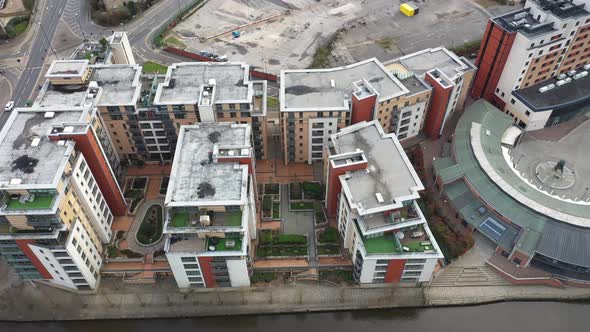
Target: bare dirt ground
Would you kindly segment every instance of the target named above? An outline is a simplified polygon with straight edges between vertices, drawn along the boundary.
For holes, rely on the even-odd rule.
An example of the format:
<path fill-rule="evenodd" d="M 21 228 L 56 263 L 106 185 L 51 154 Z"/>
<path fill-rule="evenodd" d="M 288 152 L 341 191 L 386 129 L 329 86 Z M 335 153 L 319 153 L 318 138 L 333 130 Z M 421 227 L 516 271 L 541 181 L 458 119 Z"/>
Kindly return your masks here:
<path fill-rule="evenodd" d="M 414 17 L 407 17 L 399 12 L 399 2 L 387 0 L 229 0 L 210 0 L 206 5 L 174 29 L 173 34 L 183 41 L 191 51 L 209 51 L 221 55 L 227 55 L 230 61 L 244 61 L 272 72 L 288 68 L 307 68 L 312 62 L 316 50 L 334 39 L 329 65 L 341 65 L 373 57 L 386 60 L 429 47 L 461 45 L 465 42 L 480 38 L 489 17 L 517 9 L 513 6 L 499 6 L 492 0 L 473 2 L 469 0 L 420 0 L 420 14 Z M 237 39 L 232 37 L 231 31 L 241 31 L 241 36 Z M 333 39 L 336 31 L 338 38 Z"/>

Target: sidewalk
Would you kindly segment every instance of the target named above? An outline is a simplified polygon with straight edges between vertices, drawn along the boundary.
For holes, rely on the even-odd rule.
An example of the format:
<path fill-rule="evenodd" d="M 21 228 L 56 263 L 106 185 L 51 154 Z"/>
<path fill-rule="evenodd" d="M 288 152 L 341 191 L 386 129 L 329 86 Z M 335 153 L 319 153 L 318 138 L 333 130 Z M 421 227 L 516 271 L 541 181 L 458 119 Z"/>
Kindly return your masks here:
<path fill-rule="evenodd" d="M 361 287 L 357 286 L 341 287 L 319 285 L 248 288 L 194 289 L 181 293 L 168 278 L 155 284 L 139 285 L 126 285 L 112 278 L 103 278 L 98 294 L 80 295 L 44 285 L 33 286 L 29 283 L 24 283 L 8 290 L 0 295 L 0 320 L 19 321 L 151 318 L 236 315 L 243 314 L 261 314 L 323 311 L 417 307 L 482 304 L 501 301 L 546 300 L 561 300 L 565 301 L 590 299 L 590 288 L 575 288 L 559 289 L 551 287 L 537 286 L 443 287 L 428 288 L 384 286 Z"/>

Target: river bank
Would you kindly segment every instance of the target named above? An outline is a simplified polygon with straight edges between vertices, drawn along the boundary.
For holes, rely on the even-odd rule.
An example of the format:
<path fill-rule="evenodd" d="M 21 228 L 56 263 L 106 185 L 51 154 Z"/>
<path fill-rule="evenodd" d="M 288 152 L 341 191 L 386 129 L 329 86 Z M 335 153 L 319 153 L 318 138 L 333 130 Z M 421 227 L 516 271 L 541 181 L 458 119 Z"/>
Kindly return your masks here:
<path fill-rule="evenodd" d="M 25 283 L 7 290 L 0 295 L 0 320 L 13 321 L 74 320 L 156 318 L 268 314 L 369 309 L 410 308 L 482 304 L 503 301 L 581 301 L 590 300 L 590 288 L 569 288 L 563 289 L 541 286 L 427 287 L 345 287 L 341 288 L 317 285 L 286 286 L 279 288 L 219 289 L 215 290 L 199 289 L 184 294 L 166 283 L 153 285 L 125 285 L 111 282 L 102 287 L 98 294 L 81 295 L 42 285 L 36 285 Z"/>
<path fill-rule="evenodd" d="M 470 332 L 475 330 L 479 332 L 518 332 L 531 330 L 536 332 L 571 331 L 585 330 L 587 314 L 590 304 L 543 302 L 512 302 L 468 307 L 453 307 L 430 309 L 397 309 L 320 313 L 238 316 L 227 319 L 216 317 L 208 317 L 188 319 L 126 320 L 13 323 L 9 322 L 0 323 L 0 330 L 4 332 L 53 332 L 76 331 L 94 332 L 111 331 L 132 331 L 153 332 L 167 330 L 179 332 L 190 331 L 225 332 L 238 330 L 244 332 L 260 332 L 275 331 L 288 332 L 311 331 L 337 331 L 342 332 L 355 331 L 388 332 L 393 330 L 400 331 L 438 332 L 442 331 Z"/>

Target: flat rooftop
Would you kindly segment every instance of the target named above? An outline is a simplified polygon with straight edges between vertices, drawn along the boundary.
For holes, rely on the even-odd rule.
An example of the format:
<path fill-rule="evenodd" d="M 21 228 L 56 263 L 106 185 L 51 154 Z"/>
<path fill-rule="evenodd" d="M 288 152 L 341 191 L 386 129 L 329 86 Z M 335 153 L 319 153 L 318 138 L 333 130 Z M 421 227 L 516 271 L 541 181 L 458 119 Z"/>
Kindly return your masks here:
<path fill-rule="evenodd" d="M 425 73 L 436 68 L 449 78 L 451 80 L 474 68 L 467 64 L 456 55 L 445 48 L 439 47 L 440 48 L 427 49 L 411 54 L 404 56 L 393 61 L 391 64 L 397 63 L 402 65 L 417 76 L 424 77 Z M 388 62 L 387 66 L 393 70 L 397 70 L 395 66 L 391 66 Z"/>
<path fill-rule="evenodd" d="M 533 0 L 531 1 L 539 5 L 539 7 L 543 8 L 545 12 L 554 14 L 556 16 L 562 19 L 571 18 L 575 18 L 585 16 L 590 13 L 585 9 L 584 3 L 577 4 L 572 0 Z M 581 1 L 577 1 L 578 3 Z"/>
<path fill-rule="evenodd" d="M 48 80 L 42 88 L 37 97 L 33 105 L 33 108 L 38 109 L 55 110 L 53 109 L 68 110 L 77 109 L 83 107 L 87 96 L 87 86 L 77 85 L 52 85 Z"/>
<path fill-rule="evenodd" d="M 218 156 L 222 158 L 230 150 L 232 156 L 238 156 L 242 149 L 247 149 L 249 159 L 250 157 L 250 125 L 240 125 L 228 123 L 215 123 L 201 124 L 181 127 L 167 191 L 166 206 L 232 205 L 240 205 L 240 202 L 245 202 L 248 179 L 247 166 L 241 166 L 231 162 L 214 162 Z"/>
<path fill-rule="evenodd" d="M 529 38 L 534 38 L 557 30 L 553 28 L 553 22 L 541 22 L 530 14 L 530 8 L 523 8 L 491 19 L 505 30 L 509 32 L 518 32 Z"/>
<path fill-rule="evenodd" d="M 401 146 L 393 134 L 385 134 L 380 124 L 376 121 L 364 122 L 346 128 L 331 137 L 336 154 L 350 153 L 362 150 L 368 163 L 368 170 L 356 171 L 345 177 L 343 184 L 344 188 L 350 196 L 352 203 L 357 205 L 366 211 L 372 209 L 379 208 L 389 204 L 401 205 L 402 201 L 419 197 L 417 191 L 425 189 Z M 378 203 L 376 196 L 377 192 L 381 194 L 384 200 L 384 204 Z"/>
<path fill-rule="evenodd" d="M 355 88 L 353 84 L 364 79 L 375 90 L 379 93 L 379 100 L 386 100 L 409 92 L 377 59 L 373 58 L 364 61 L 341 67 L 325 69 L 287 70 L 281 71 L 281 111 L 322 110 L 348 110 L 348 102 L 351 98 Z"/>
<path fill-rule="evenodd" d="M 141 66 L 137 65 L 98 65 L 93 67 L 93 72 L 91 80 L 97 82 L 98 86 L 103 90 L 97 106 L 105 106 L 134 105 L 139 97 L 141 90 L 140 78 L 142 70 Z"/>
<path fill-rule="evenodd" d="M 44 189 L 55 185 L 63 173 L 67 161 L 70 156 L 74 143 L 68 141 L 64 144 L 49 140 L 47 136 L 51 129 L 52 125 L 61 124 L 65 122 L 77 122 L 80 118 L 82 111 L 56 112 L 53 118 L 47 119 L 44 112 L 22 111 L 18 109 L 13 111 L 0 133 L 0 184 L 6 187 L 20 188 L 21 187 L 33 188 L 37 185 Z M 35 140 L 40 140 L 36 146 L 32 146 Z M 7 186 L 12 180 L 15 185 Z"/>
<path fill-rule="evenodd" d="M 573 107 L 577 105 L 581 108 L 590 104 L 590 75 L 577 79 L 572 79 L 571 82 L 558 86 L 556 84 L 559 80 L 557 77 L 546 80 L 530 87 L 513 91 L 512 94 L 519 100 L 533 111 L 557 110 L 568 107 Z M 541 93 L 539 89 L 554 83 L 555 88 Z M 582 67 L 576 71 L 579 73 L 584 71 Z"/>
<path fill-rule="evenodd" d="M 46 74 L 46 77 L 50 78 L 69 77 L 76 77 L 81 76 L 87 68 L 89 64 L 89 60 L 57 60 L 53 61 Z"/>
<path fill-rule="evenodd" d="M 199 101 L 200 89 L 203 85 L 208 85 L 211 80 L 215 80 L 215 92 L 214 103 L 227 103 L 231 102 L 240 103 L 250 103 L 252 96 L 251 85 L 249 81 L 249 66 L 243 63 L 219 63 L 195 62 L 193 63 L 180 63 L 174 64 L 168 67 L 165 82 L 159 85 L 154 100 L 154 104 L 158 105 L 169 104 L 195 104 Z"/>

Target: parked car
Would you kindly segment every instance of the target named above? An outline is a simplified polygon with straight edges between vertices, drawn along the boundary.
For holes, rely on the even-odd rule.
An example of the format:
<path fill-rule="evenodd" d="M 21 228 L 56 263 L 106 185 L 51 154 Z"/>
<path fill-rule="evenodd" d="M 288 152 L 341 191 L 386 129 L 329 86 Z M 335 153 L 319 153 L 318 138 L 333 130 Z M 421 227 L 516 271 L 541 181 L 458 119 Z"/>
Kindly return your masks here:
<path fill-rule="evenodd" d="M 14 108 L 14 101 L 10 101 L 5 105 L 4 110 L 4 111 L 8 112 L 13 110 Z"/>

